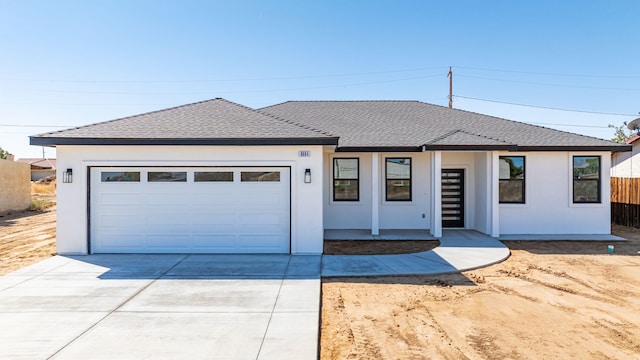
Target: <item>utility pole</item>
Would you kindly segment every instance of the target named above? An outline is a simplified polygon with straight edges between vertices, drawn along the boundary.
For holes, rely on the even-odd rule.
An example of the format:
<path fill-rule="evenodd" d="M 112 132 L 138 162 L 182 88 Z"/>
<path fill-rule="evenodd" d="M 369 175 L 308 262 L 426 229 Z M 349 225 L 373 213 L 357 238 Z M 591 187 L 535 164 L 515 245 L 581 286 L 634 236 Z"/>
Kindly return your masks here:
<path fill-rule="evenodd" d="M 449 71 L 447 76 L 449 77 L 449 107 L 451 110 L 453 103 L 453 97 L 452 93 L 453 79 L 452 67 L 450 67 Z"/>

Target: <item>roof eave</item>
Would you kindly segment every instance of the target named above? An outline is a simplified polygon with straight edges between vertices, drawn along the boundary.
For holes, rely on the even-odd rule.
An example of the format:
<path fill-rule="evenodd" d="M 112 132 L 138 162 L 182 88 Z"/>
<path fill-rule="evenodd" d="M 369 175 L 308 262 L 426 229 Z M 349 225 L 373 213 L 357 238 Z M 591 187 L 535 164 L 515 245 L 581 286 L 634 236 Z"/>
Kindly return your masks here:
<path fill-rule="evenodd" d="M 517 151 L 523 152 L 528 151 L 532 152 L 543 151 L 577 151 L 582 152 L 586 151 L 609 152 L 627 152 L 633 150 L 631 145 L 622 145 L 612 145 L 572 146 L 517 146 Z"/>
<path fill-rule="evenodd" d="M 79 138 L 57 137 L 36 137 L 32 136 L 30 139 L 30 145 L 46 146 L 67 145 L 150 145 L 154 146 L 183 145 L 225 145 L 230 146 L 234 145 L 251 146 L 286 145 L 337 145 L 338 141 L 338 137 L 319 137 L 297 138 L 214 138 L 210 139 L 204 138 L 193 139 L 187 138 L 173 138 L 153 139 L 145 138 L 139 139 L 133 138 L 129 139 L 123 138 Z"/>
<path fill-rule="evenodd" d="M 361 146 L 340 146 L 335 149 L 336 152 L 422 152 L 422 146 Z"/>

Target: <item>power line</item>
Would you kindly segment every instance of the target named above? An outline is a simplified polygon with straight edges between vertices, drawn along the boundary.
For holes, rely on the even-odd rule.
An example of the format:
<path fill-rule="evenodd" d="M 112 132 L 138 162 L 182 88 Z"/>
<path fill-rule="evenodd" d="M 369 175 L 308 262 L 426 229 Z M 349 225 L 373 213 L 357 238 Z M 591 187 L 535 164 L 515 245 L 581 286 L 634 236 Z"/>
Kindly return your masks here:
<path fill-rule="evenodd" d="M 594 75 L 582 74 L 560 73 L 534 72 L 528 71 L 505 70 L 492 68 L 471 67 L 462 66 L 455 66 L 455 68 L 475 70 L 495 72 L 511 73 L 526 74 L 536 75 L 555 76 L 574 77 L 595 78 L 616 78 L 623 79 L 636 78 L 640 78 L 640 76 L 632 75 Z"/>
<path fill-rule="evenodd" d="M 528 122 L 526 123 L 538 125 L 560 126 L 574 127 L 589 128 L 595 128 L 610 129 L 610 127 L 608 126 L 601 126 L 587 125 L 571 124 L 551 123 L 532 122 Z"/>
<path fill-rule="evenodd" d="M 281 77 L 247 78 L 225 79 L 211 79 L 187 80 L 183 79 L 163 80 L 105 80 L 101 79 L 95 80 L 76 80 L 54 79 L 30 79 L 8 78 L 0 78 L 0 80 L 13 81 L 48 82 L 73 83 L 195 83 L 220 82 L 262 81 L 285 80 L 315 79 L 371 75 L 390 74 L 394 73 L 413 72 L 438 69 L 446 69 L 446 66 L 435 66 L 433 67 L 427 67 L 408 69 L 380 71 L 353 73 L 325 74 L 326 75 L 312 75 Z"/>
<path fill-rule="evenodd" d="M 640 91 L 640 88 L 626 88 L 604 87 L 583 86 L 562 84 L 546 83 L 536 82 L 517 80 L 511 80 L 485 77 L 469 75 L 464 75 L 457 74 L 457 76 L 478 79 L 496 81 L 514 83 L 519 83 L 536 85 L 545 86 L 562 87 L 575 88 L 587 89 L 606 90 L 631 91 Z"/>
<path fill-rule="evenodd" d="M 232 91 L 217 91 L 218 93 L 227 94 L 258 93 L 292 91 L 297 91 L 323 89 L 372 85 L 377 84 L 397 82 L 429 78 L 444 76 L 444 74 L 433 74 L 429 75 L 387 80 L 335 85 L 308 87 L 281 89 L 254 90 Z M 120 92 L 86 91 L 64 90 L 38 89 L 16 88 L 3 88 L 6 90 L 21 90 L 39 92 L 62 93 L 91 94 L 122 95 L 195 95 L 210 94 L 215 91 L 197 92 Z"/>
<path fill-rule="evenodd" d="M 63 128 L 74 127 L 78 125 L 54 125 L 56 126 L 50 125 L 30 125 L 12 124 L 0 124 L 0 127 L 24 127 L 43 128 L 47 128 L 56 127 Z"/>
<path fill-rule="evenodd" d="M 526 104 L 509 102 L 494 100 L 485 99 L 472 97 L 463 96 L 459 95 L 455 95 L 455 97 L 460 98 L 480 101 L 496 103 L 528 107 L 545 109 L 562 111 L 569 112 L 574 112 L 585 113 L 606 115 L 623 116 L 638 116 L 638 114 L 630 114 L 616 113 L 602 112 L 582 110 L 572 109 L 559 108 L 555 107 L 542 106 Z"/>

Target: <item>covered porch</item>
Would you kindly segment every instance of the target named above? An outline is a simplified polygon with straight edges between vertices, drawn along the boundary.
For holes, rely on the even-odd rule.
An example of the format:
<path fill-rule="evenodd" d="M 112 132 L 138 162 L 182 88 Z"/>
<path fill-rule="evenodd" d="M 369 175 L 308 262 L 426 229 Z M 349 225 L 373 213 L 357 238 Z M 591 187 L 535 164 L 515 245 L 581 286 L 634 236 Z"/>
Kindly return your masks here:
<path fill-rule="evenodd" d="M 499 151 L 487 150 L 426 151 L 413 152 L 325 152 L 325 173 L 324 240 L 434 240 L 442 237 L 443 229 L 455 229 L 472 230 L 494 237 L 499 237 L 499 188 Z M 356 182 L 353 199 L 349 201 L 340 198 L 337 189 L 347 181 Z M 390 187 L 400 184 L 408 188 L 406 200 L 401 201 L 389 198 L 394 194 Z M 341 179 L 339 174 L 348 174 L 348 180 Z M 348 164 L 350 168 L 342 168 L 343 164 Z"/>

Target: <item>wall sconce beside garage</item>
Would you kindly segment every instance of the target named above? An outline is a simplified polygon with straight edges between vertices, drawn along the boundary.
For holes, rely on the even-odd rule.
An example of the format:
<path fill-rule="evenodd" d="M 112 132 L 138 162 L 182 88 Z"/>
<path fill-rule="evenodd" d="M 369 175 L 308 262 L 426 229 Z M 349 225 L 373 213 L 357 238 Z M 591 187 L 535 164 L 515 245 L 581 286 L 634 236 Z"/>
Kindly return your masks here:
<path fill-rule="evenodd" d="M 72 179 L 73 177 L 71 168 L 67 168 L 65 172 L 63 174 L 63 183 L 72 183 Z"/>
<path fill-rule="evenodd" d="M 308 167 L 307 169 L 305 169 L 304 179 L 304 183 L 311 183 L 311 171 Z"/>

